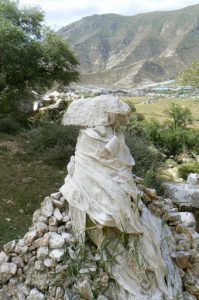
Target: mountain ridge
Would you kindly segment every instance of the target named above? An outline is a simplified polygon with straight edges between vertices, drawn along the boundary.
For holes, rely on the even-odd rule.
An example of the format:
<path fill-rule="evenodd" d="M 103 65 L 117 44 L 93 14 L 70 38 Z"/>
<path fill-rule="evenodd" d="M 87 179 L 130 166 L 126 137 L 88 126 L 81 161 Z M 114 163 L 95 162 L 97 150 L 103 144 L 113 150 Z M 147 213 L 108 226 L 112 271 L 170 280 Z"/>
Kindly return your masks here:
<path fill-rule="evenodd" d="M 199 3 L 179 10 L 144 13 L 138 14 L 134 16 L 125 16 L 114 14 L 93 15 L 85 17 L 62 28 L 58 32 L 70 45 L 80 62 L 80 68 L 82 83 L 89 84 L 118 86 L 129 87 L 140 84 L 156 82 L 174 78 L 182 69 L 193 61 L 199 59 Z"/>

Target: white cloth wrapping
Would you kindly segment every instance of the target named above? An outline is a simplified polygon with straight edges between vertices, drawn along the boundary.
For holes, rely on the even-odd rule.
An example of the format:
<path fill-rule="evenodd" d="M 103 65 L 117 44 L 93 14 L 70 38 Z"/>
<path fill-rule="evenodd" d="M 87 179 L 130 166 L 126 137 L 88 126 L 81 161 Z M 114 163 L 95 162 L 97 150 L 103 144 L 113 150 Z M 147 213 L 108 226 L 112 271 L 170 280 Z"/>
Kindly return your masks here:
<path fill-rule="evenodd" d="M 131 196 L 137 204 L 138 191 L 132 177 L 132 167 L 134 164 L 134 160 L 128 148 L 125 144 L 123 134 L 118 134 L 114 135 L 112 128 L 103 126 L 93 128 L 81 129 L 76 146 L 75 157 L 72 157 L 68 167 L 68 174 L 63 185 L 60 190 L 70 205 L 88 214 L 91 219 L 99 224 L 112 227 L 116 227 L 121 231 L 128 233 L 142 233 L 142 228 L 139 219 L 139 214 L 136 206 L 134 211 L 131 206 Z"/>

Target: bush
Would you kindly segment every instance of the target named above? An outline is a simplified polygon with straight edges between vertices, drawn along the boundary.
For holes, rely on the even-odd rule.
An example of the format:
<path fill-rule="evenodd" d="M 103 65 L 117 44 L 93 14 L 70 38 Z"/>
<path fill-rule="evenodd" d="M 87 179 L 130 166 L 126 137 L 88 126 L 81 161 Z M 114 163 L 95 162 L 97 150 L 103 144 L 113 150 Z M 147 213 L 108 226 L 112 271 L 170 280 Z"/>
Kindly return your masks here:
<path fill-rule="evenodd" d="M 158 175 L 157 170 L 154 170 L 154 168 L 150 168 L 152 169 L 147 170 L 144 177 L 144 182 L 145 186 L 156 189 L 156 190 L 158 194 L 162 194 L 164 191 L 164 187 L 163 189 L 161 180 Z"/>
<path fill-rule="evenodd" d="M 144 131 L 146 135 L 158 149 L 163 153 L 169 156 L 173 155 L 174 156 L 184 152 L 188 152 L 192 151 L 197 152 L 199 151 L 199 130 L 190 128 L 176 127 L 170 126 L 168 122 L 161 124 L 156 121 L 148 122 L 144 123 Z"/>
<path fill-rule="evenodd" d="M 58 164 L 63 164 L 66 162 L 68 162 L 71 156 L 74 152 L 78 134 L 78 129 L 72 126 L 65 127 L 59 124 L 53 123 L 47 123 L 42 125 L 37 128 L 32 130 L 25 134 L 25 137 L 27 137 L 28 142 L 26 146 L 27 151 L 31 154 L 34 155 L 40 159 L 53 163 Z"/>
<path fill-rule="evenodd" d="M 179 177 L 180 177 L 186 180 L 188 175 L 191 173 L 198 173 L 199 175 L 199 163 L 197 162 L 191 162 L 193 163 L 188 163 L 181 165 L 178 169 L 178 173 Z"/>
<path fill-rule="evenodd" d="M 22 128 L 21 124 L 16 120 L 15 120 L 10 116 L 4 116 L 4 117 L 0 119 L 0 132 L 10 134 L 17 134 Z"/>
<path fill-rule="evenodd" d="M 159 167 L 162 160 L 162 156 L 160 154 L 152 145 L 149 140 L 145 139 L 147 138 L 140 137 L 131 133 L 127 132 L 125 132 L 125 139 L 128 146 L 133 157 L 134 157 L 136 164 L 133 171 L 134 172 L 139 176 L 144 177 L 146 172 L 149 170 L 155 170 Z"/>

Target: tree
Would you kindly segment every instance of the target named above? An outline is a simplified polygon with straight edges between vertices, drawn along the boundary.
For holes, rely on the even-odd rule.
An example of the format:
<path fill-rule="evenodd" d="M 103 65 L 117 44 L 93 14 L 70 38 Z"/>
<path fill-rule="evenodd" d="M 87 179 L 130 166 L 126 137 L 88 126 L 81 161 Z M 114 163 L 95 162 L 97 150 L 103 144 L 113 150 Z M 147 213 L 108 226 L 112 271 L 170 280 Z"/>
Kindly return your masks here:
<path fill-rule="evenodd" d="M 185 128 L 189 125 L 192 124 L 192 115 L 191 111 L 187 108 L 186 107 L 182 107 L 176 104 L 177 103 L 172 103 L 169 109 L 169 110 L 166 111 L 168 115 L 172 120 L 171 126 L 175 128 L 175 129 L 178 127 Z"/>
<path fill-rule="evenodd" d="M 2 0 L 0 2 L 0 112 L 6 114 L 19 111 L 21 103 L 30 101 L 33 97 L 32 91 L 39 93 L 43 92 L 48 88 L 52 87 L 54 82 L 60 83 L 67 85 L 78 80 L 78 73 L 76 69 L 78 62 L 66 43 L 52 31 L 42 25 L 44 18 L 43 12 L 36 8 L 24 8 L 20 9 L 18 1 Z"/>
<path fill-rule="evenodd" d="M 197 62 L 193 62 L 191 67 L 186 68 L 183 73 L 179 75 L 178 79 L 179 83 L 183 84 L 184 85 L 189 85 L 196 88 L 199 88 L 199 61 L 195 61 Z"/>

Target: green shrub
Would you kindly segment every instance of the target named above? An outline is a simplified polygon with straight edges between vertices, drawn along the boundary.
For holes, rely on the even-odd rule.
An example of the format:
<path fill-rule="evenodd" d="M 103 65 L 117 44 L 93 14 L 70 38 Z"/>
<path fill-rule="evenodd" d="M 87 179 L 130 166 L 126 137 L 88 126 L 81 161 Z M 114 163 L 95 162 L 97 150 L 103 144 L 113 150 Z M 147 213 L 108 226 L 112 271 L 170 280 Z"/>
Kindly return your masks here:
<path fill-rule="evenodd" d="M 133 157 L 134 157 L 136 164 L 133 171 L 139 176 L 145 177 L 144 176 L 148 169 L 157 169 L 160 165 L 162 158 L 160 154 L 151 144 L 148 140 L 143 138 L 127 132 L 126 134 L 125 132 L 125 139 L 128 146 Z"/>
<path fill-rule="evenodd" d="M 22 128 L 21 124 L 16 120 L 15 120 L 10 116 L 5 116 L 1 118 L 0 119 L 0 132 L 10 134 L 15 134 L 19 132 Z"/>
<path fill-rule="evenodd" d="M 59 164 L 63 164 L 69 161 L 70 157 L 74 152 L 78 134 L 78 129 L 72 126 L 67 126 L 65 127 L 59 124 L 55 123 L 47 123 L 42 125 L 37 128 L 30 131 L 25 134 L 25 137 L 27 137 L 28 142 L 26 146 L 27 151 L 33 155 L 34 155 L 40 159 L 53 163 Z"/>
<path fill-rule="evenodd" d="M 162 186 L 162 182 L 160 178 L 159 177 L 157 170 L 156 170 L 152 167 L 151 169 L 147 170 L 144 176 L 144 182 L 145 186 L 156 189 L 156 190 L 158 194 L 162 194 L 164 191 L 164 190 Z"/>
<path fill-rule="evenodd" d="M 144 122 L 144 131 L 147 138 L 150 139 L 157 149 L 158 149 L 163 153 L 169 156 L 173 155 L 174 156 L 184 152 L 189 152 L 191 151 L 195 152 L 199 152 L 199 130 L 190 128 L 180 127 L 175 127 L 171 126 L 168 122 L 161 124 L 157 121 L 150 122 Z"/>
<path fill-rule="evenodd" d="M 193 163 L 188 163 L 181 165 L 178 169 L 178 173 L 179 177 L 180 177 L 186 180 L 188 175 L 191 173 L 198 173 L 199 175 L 199 163 L 197 162 L 191 162 Z"/>

